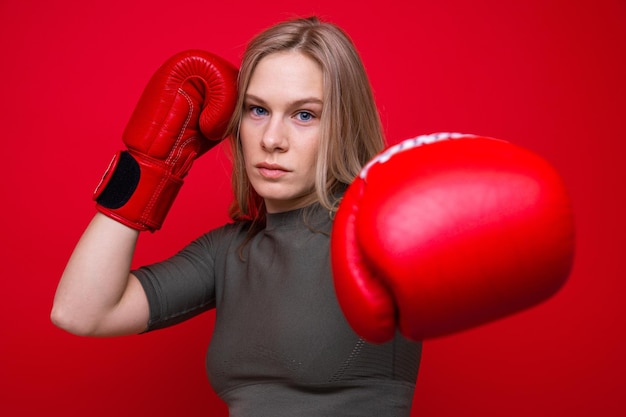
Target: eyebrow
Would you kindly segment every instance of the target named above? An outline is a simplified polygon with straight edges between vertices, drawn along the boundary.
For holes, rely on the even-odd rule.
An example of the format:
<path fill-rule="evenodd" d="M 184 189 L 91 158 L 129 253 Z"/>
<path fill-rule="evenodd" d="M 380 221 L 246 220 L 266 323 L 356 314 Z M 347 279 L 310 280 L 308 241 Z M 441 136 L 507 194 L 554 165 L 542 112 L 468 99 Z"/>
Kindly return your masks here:
<path fill-rule="evenodd" d="M 305 104 L 316 104 L 323 105 L 323 101 L 316 97 L 307 97 L 305 98 L 299 99 L 288 103 L 288 107 L 297 107 L 301 106 Z M 257 102 L 263 105 L 268 104 L 263 99 L 255 95 L 246 93 L 244 96 L 244 101 L 249 101 L 249 100 Z"/>

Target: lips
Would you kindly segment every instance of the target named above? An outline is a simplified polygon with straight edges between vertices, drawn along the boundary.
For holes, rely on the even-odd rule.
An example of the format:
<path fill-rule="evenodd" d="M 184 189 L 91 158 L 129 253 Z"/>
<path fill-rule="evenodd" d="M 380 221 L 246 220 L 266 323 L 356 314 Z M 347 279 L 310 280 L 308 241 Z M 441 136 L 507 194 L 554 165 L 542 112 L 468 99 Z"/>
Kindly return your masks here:
<path fill-rule="evenodd" d="M 287 168 L 277 164 L 272 164 L 263 162 L 256 165 L 255 166 L 260 174 L 262 176 L 269 179 L 276 179 L 290 172 Z"/>

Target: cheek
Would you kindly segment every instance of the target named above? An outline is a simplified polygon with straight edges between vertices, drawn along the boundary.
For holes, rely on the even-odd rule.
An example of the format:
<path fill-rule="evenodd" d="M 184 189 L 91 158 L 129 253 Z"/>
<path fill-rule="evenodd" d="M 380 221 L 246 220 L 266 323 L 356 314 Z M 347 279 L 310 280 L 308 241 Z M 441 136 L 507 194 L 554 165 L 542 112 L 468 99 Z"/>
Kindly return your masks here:
<path fill-rule="evenodd" d="M 315 140 L 307 150 L 307 163 L 309 166 L 311 175 L 315 175 L 317 167 L 317 161 L 319 157 L 319 151 L 320 149 L 319 144 L 319 140 Z"/>
<path fill-rule="evenodd" d="M 248 116 L 244 115 L 241 119 L 239 123 L 239 136 L 242 143 L 244 139 L 248 139 L 254 135 L 255 129 L 255 125 Z"/>

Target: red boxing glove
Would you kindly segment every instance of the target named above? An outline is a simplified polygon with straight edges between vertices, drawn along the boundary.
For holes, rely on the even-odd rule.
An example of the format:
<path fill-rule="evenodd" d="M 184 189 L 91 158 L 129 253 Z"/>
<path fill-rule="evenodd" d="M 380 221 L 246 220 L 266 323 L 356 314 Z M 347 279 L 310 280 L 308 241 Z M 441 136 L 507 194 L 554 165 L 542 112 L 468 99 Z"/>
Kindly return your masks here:
<path fill-rule="evenodd" d="M 370 342 L 383 342 L 392 338 L 397 328 L 408 338 L 418 340 L 449 334 L 491 321 L 532 306 L 551 296 L 563 285 L 571 270 L 574 248 L 574 230 L 571 204 L 560 177 L 547 162 L 531 152 L 504 141 L 470 135 L 438 134 L 415 138 L 390 148 L 372 160 L 347 190 L 336 214 L 331 241 L 331 258 L 337 296 L 346 317 L 355 331 Z"/>
<path fill-rule="evenodd" d="M 123 141 L 129 150 L 119 152 L 115 155 L 94 193 L 97 209 L 106 215 L 134 229 L 154 231 L 160 228 L 194 160 L 222 140 L 236 101 L 236 83 L 238 71 L 232 64 L 208 52 L 193 50 L 180 53 L 167 60 L 152 77 L 142 95 L 123 134 Z"/>

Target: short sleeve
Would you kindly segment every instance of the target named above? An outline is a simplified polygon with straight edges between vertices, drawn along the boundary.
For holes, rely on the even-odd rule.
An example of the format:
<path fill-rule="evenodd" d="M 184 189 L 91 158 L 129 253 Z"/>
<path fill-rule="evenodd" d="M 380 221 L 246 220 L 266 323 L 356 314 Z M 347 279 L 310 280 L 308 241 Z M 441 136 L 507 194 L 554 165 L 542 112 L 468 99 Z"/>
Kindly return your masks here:
<path fill-rule="evenodd" d="M 171 258 L 132 271 L 142 285 L 147 296 L 150 310 L 150 316 L 146 332 L 170 326 L 186 320 L 215 307 L 215 259 L 219 244 L 220 228 L 202 236 L 192 242 Z"/>

